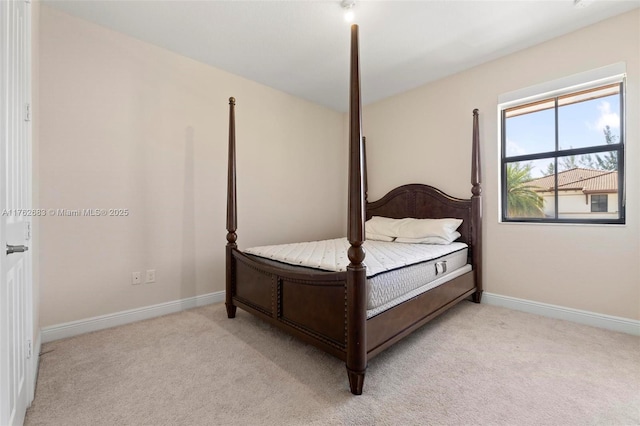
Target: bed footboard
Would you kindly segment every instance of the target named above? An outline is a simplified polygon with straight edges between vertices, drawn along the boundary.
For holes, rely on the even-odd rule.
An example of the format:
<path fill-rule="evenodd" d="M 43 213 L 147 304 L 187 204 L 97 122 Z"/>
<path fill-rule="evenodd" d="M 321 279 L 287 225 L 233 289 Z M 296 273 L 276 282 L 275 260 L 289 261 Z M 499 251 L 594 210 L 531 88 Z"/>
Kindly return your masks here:
<path fill-rule="evenodd" d="M 232 250 L 231 255 L 234 277 L 231 292 L 232 303 L 253 314 L 315 346 L 341 359 L 346 361 L 346 273 L 323 273 L 314 272 L 307 274 L 287 270 L 258 261 L 237 250 Z"/>

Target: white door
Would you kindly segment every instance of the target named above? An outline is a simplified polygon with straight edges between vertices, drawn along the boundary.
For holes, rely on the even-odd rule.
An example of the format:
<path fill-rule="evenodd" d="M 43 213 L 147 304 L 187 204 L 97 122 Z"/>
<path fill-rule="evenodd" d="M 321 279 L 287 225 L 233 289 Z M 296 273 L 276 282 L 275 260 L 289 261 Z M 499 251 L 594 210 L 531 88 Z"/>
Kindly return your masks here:
<path fill-rule="evenodd" d="M 31 159 L 30 86 L 30 4 L 24 0 L 0 0 L 0 152 L 2 156 L 0 163 L 0 362 L 0 425 L 22 425 L 27 407 L 30 402 L 29 368 L 28 360 L 31 356 L 32 316 L 31 265 L 31 254 L 26 249 L 30 243 L 31 199 Z"/>

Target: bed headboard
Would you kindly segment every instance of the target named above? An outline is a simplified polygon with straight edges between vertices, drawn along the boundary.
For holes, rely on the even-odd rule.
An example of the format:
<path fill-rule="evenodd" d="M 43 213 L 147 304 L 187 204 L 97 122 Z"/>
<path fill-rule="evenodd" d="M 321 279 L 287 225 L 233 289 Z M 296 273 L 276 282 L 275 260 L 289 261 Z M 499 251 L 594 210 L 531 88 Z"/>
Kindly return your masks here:
<path fill-rule="evenodd" d="M 366 216 L 367 220 L 374 216 L 380 216 L 399 219 L 407 217 L 421 219 L 459 218 L 464 221 L 458 230 L 461 234 L 460 240 L 472 246 L 473 241 L 472 234 L 473 225 L 472 204 L 471 199 L 460 199 L 452 197 L 431 186 L 422 184 L 409 184 L 395 188 L 379 200 L 366 204 Z"/>
<path fill-rule="evenodd" d="M 435 187 L 423 184 L 410 184 L 401 186 L 392 190 L 379 200 L 372 202 L 368 202 L 366 192 L 367 186 L 366 159 L 363 176 L 363 187 L 365 191 L 365 216 L 367 221 L 374 216 L 379 216 L 399 219 L 407 217 L 421 219 L 459 218 L 464 221 L 458 230 L 461 234 L 459 240 L 468 244 L 471 248 L 472 263 L 476 271 L 476 280 L 481 290 L 482 246 L 482 218 L 480 149 L 479 126 L 479 110 L 474 108 L 473 113 L 472 140 L 471 182 L 471 199 L 461 199 L 450 196 Z"/>

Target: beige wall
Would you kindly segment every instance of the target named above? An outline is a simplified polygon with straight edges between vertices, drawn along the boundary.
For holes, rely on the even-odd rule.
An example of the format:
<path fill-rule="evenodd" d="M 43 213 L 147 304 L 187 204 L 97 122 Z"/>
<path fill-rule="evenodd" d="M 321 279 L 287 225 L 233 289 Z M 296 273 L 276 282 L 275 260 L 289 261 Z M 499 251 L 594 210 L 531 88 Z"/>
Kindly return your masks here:
<path fill-rule="evenodd" d="M 492 293 L 640 320 L 640 157 L 639 124 L 640 109 L 640 10 L 631 12 L 545 43 L 366 107 L 364 111 L 364 127 L 368 143 L 370 199 L 375 199 L 396 185 L 415 181 L 435 184 L 455 196 L 466 197 L 470 194 L 470 172 L 471 110 L 476 107 L 480 109 L 484 198 L 484 215 L 485 290 Z M 499 156 L 497 98 L 501 94 L 622 61 L 627 63 L 627 226 L 589 226 L 498 224 Z"/>
<path fill-rule="evenodd" d="M 45 217 L 41 222 L 41 327 L 223 290 L 224 286 L 224 265 L 228 96 L 237 97 L 239 240 L 241 246 L 340 236 L 346 220 L 346 162 L 343 144 L 343 115 L 70 16 L 43 6 L 40 19 L 40 74 L 39 207 L 48 209 L 127 208 L 131 214 L 127 217 Z M 131 272 L 155 268 L 157 283 L 131 286 Z"/>

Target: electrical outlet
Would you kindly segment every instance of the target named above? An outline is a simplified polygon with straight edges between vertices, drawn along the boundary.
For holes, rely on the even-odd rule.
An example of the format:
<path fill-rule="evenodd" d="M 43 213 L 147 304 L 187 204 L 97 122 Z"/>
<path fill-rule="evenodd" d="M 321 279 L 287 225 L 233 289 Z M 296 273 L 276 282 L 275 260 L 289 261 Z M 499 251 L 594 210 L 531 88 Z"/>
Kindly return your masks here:
<path fill-rule="evenodd" d="M 156 279 L 155 278 L 155 273 L 156 273 L 155 269 L 151 269 L 146 271 L 146 283 L 154 283 Z"/>
<path fill-rule="evenodd" d="M 132 275 L 132 283 L 133 285 L 137 285 L 142 283 L 141 276 L 141 272 L 133 272 Z"/>

